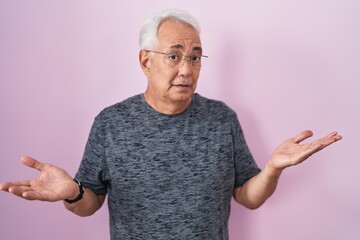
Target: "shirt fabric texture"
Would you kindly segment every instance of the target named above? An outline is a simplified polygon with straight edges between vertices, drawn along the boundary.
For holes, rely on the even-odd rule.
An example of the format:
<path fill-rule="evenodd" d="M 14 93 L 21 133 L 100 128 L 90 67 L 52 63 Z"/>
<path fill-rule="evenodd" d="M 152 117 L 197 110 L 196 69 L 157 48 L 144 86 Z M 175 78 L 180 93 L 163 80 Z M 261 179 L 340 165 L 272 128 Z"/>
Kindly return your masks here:
<path fill-rule="evenodd" d="M 249 150 L 235 112 L 222 102 L 208 99 L 195 93 L 190 105 L 183 113 L 175 115 L 167 115 L 159 113 L 146 103 L 143 94 L 137 95 L 104 109 L 95 119 L 76 178 L 95 193 L 101 195 L 108 194 L 109 219 L 111 240 L 151 240 L 188 239 L 197 240 L 228 240 L 228 223 L 233 189 L 240 187 L 249 179 L 260 172 Z"/>

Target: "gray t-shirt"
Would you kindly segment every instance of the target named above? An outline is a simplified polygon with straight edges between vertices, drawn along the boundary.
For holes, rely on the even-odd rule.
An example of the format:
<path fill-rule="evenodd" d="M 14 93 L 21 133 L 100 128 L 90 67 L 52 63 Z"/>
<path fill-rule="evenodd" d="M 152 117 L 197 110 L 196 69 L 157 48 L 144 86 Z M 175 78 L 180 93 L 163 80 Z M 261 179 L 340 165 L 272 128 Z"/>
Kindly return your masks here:
<path fill-rule="evenodd" d="M 260 172 L 247 146 L 235 112 L 221 102 L 205 98 L 194 93 L 191 104 L 183 113 L 175 115 L 165 115 L 156 111 L 147 104 L 142 95 L 137 95 L 104 109 L 96 118 L 92 128 L 81 164 L 76 178 L 97 194 L 108 194 L 108 202 L 110 218 L 111 240 L 149 240 L 153 239 L 160 240 L 180 239 L 189 240 L 228 240 L 228 223 L 232 193 L 234 188 L 240 187 L 249 179 Z"/>

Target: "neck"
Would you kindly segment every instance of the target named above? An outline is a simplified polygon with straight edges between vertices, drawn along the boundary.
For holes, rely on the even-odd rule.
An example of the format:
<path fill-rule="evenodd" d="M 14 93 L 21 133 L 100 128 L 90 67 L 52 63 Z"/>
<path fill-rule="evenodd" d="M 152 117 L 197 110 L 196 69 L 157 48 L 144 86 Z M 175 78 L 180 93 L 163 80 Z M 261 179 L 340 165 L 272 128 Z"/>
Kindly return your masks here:
<path fill-rule="evenodd" d="M 158 112 L 167 115 L 172 115 L 179 114 L 185 111 L 188 106 L 189 106 L 191 102 L 191 98 L 184 100 L 179 101 L 167 100 L 161 100 L 153 98 L 146 92 L 144 94 L 144 98 L 147 103 L 154 109 Z"/>

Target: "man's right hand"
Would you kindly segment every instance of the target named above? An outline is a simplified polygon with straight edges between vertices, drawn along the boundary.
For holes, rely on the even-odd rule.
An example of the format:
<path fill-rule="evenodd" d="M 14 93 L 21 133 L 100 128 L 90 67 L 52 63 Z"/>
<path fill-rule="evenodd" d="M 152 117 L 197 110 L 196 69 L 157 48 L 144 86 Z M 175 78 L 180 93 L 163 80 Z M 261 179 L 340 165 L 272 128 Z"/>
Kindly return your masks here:
<path fill-rule="evenodd" d="M 72 199 L 76 197 L 79 193 L 79 189 L 77 185 L 73 180 L 71 176 L 64 170 L 58 167 L 48 164 L 42 163 L 32 158 L 28 157 L 22 157 L 21 162 L 25 165 L 40 171 L 40 175 L 35 178 L 31 180 L 27 180 L 11 182 L 0 183 L 0 190 L 6 191 L 15 195 L 22 198 L 29 200 L 37 200 L 54 202 L 66 199 Z"/>

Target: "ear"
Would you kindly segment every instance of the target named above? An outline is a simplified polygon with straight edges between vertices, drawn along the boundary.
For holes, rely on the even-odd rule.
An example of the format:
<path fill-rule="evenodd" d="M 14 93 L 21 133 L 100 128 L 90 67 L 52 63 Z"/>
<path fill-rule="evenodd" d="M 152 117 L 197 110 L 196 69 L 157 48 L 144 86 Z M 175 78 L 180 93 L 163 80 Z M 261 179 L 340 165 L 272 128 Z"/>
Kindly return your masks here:
<path fill-rule="evenodd" d="M 139 55 L 139 62 L 142 69 L 145 75 L 148 76 L 148 75 L 150 71 L 151 59 L 150 60 L 148 52 L 144 51 L 145 50 L 140 50 Z"/>

